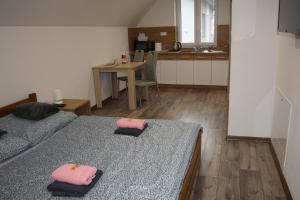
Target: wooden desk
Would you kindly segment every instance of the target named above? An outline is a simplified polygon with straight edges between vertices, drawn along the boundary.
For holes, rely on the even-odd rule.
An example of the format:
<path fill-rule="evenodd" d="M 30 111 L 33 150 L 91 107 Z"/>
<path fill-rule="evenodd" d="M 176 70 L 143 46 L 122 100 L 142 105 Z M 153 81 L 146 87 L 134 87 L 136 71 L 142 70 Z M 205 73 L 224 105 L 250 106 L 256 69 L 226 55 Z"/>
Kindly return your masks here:
<path fill-rule="evenodd" d="M 136 95 L 135 76 L 135 72 L 138 70 L 144 69 L 144 62 L 130 62 L 126 64 L 106 65 L 101 65 L 93 67 L 94 84 L 97 107 L 102 109 L 101 79 L 101 73 L 111 73 L 112 84 L 112 88 L 113 90 L 112 95 L 113 99 L 114 99 L 118 98 L 119 90 L 117 82 L 117 72 L 126 72 L 128 75 L 128 87 L 129 109 L 131 110 L 135 110 L 136 108 Z"/>

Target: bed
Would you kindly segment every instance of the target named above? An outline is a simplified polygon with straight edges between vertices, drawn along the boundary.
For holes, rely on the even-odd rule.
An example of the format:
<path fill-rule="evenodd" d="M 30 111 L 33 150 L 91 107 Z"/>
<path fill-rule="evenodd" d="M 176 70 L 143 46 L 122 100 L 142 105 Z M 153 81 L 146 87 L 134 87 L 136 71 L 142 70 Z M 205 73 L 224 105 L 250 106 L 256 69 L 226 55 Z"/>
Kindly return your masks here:
<path fill-rule="evenodd" d="M 58 131 L 67 125 L 74 120 L 77 116 L 71 112 L 67 112 L 61 111 L 56 113 L 51 116 L 41 120 L 36 121 L 28 120 L 16 117 L 8 112 L 10 110 L 16 105 L 28 102 L 36 102 L 36 94 L 31 94 L 28 99 L 23 100 L 15 104 L 10 105 L 0 109 L 0 129 L 4 130 L 9 133 L 1 136 L 0 143 L 0 163 L 1 163 L 10 158 L 19 154 L 26 150 L 35 146 L 50 137 Z"/>
<path fill-rule="evenodd" d="M 0 197 L 6 199 L 55 199 L 46 189 L 47 185 L 52 181 L 50 175 L 52 171 L 60 165 L 66 163 L 82 163 L 95 166 L 105 172 L 97 184 L 83 199 L 189 199 L 195 177 L 200 164 L 201 148 L 201 126 L 197 124 L 191 124 L 166 120 L 147 120 L 149 126 L 143 134 L 137 138 L 125 136 L 113 135 L 117 118 L 109 118 L 90 116 L 83 116 L 77 118 L 34 147 L 22 153 L 16 158 L 6 161 L 0 168 Z M 8 114 L 7 107 L 0 108 L 0 114 L 3 116 Z"/>

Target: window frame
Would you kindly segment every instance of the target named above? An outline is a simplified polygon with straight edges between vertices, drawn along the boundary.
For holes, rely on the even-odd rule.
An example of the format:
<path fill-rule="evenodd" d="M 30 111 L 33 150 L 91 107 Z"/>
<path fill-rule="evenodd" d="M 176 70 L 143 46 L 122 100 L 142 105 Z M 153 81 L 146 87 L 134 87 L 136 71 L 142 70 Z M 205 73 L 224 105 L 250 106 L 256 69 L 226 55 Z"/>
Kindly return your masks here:
<path fill-rule="evenodd" d="M 214 42 L 212 43 L 207 43 L 201 42 L 201 0 L 194 0 L 195 9 L 194 13 L 195 13 L 194 19 L 194 23 L 195 35 L 194 43 L 182 43 L 182 46 L 186 48 L 191 48 L 196 46 L 205 47 L 213 46 L 217 46 L 217 36 L 218 16 L 218 0 L 215 0 L 216 6 L 215 22 L 214 37 Z M 178 30 L 178 39 L 181 43 L 182 41 L 182 30 L 181 11 L 181 0 L 176 0 L 176 19 Z"/>

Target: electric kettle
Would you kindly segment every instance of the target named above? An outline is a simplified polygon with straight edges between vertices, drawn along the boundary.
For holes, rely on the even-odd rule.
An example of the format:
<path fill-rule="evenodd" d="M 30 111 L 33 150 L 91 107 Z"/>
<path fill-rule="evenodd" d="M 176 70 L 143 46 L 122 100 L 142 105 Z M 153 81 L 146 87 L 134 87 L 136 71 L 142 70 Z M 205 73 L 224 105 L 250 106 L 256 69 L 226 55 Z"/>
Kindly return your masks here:
<path fill-rule="evenodd" d="M 182 48 L 182 44 L 180 43 L 181 42 L 175 41 L 174 45 L 174 49 L 172 50 L 178 51 Z"/>

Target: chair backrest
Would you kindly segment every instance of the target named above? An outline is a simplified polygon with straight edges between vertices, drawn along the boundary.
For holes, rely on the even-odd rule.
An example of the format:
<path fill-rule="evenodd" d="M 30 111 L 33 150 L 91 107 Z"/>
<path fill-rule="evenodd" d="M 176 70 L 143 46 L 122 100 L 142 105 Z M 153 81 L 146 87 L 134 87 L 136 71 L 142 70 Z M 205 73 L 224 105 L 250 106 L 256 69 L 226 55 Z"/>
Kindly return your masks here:
<path fill-rule="evenodd" d="M 144 74 L 145 72 L 145 79 L 148 81 L 152 81 L 157 82 L 156 71 L 157 60 L 158 54 L 157 52 L 148 52 L 147 57 L 147 61 L 146 59 Z"/>
<path fill-rule="evenodd" d="M 133 61 L 136 62 L 144 62 L 144 50 L 136 50 L 135 53 Z"/>

